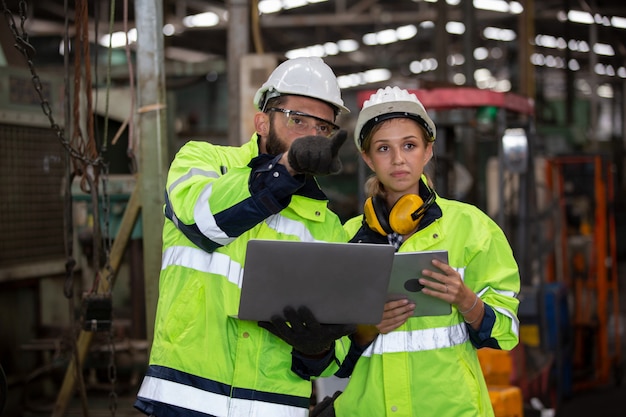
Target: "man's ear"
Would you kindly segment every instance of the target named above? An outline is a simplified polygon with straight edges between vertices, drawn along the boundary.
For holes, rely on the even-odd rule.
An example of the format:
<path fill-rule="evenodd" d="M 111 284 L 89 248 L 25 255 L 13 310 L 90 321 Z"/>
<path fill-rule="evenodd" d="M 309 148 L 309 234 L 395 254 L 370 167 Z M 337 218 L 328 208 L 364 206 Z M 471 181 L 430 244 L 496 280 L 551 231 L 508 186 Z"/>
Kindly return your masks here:
<path fill-rule="evenodd" d="M 255 130 L 257 134 L 263 137 L 267 137 L 269 130 L 269 114 L 262 112 L 256 112 L 254 119 Z"/>

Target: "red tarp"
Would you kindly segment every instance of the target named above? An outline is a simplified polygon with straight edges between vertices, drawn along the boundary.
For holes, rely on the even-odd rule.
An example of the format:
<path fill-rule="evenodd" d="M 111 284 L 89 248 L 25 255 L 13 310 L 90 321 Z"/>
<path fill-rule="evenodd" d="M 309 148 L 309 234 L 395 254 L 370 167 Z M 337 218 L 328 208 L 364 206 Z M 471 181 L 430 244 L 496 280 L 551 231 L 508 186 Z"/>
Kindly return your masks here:
<path fill-rule="evenodd" d="M 512 93 L 505 93 L 468 87 L 461 87 L 455 88 L 418 89 L 408 90 L 410 93 L 414 93 L 422 103 L 427 110 L 437 110 L 474 107 L 493 106 L 525 114 L 534 114 L 534 102 L 529 98 Z M 358 104 L 360 109 L 365 101 L 376 91 L 374 90 L 366 90 L 358 92 L 357 97 Z"/>

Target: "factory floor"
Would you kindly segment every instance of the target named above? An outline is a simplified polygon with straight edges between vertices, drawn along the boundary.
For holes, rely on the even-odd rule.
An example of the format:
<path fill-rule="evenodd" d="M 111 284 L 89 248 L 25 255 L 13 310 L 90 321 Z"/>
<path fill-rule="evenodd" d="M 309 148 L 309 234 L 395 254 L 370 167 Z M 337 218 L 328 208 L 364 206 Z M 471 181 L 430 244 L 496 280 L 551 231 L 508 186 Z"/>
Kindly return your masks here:
<path fill-rule="evenodd" d="M 555 412 L 546 411 L 542 413 L 526 409 L 524 417 L 622 417 L 626 416 L 626 385 L 616 386 L 612 384 L 605 387 L 600 387 L 580 392 L 567 399 L 563 400 Z M 107 392 L 102 391 L 97 393 L 89 393 L 89 417 L 140 417 L 144 416 L 132 407 L 135 398 L 134 393 L 129 392 L 121 393 L 117 399 L 115 413 L 111 413 L 110 398 Z M 72 403 L 67 412 L 65 417 L 84 417 L 80 401 L 77 397 Z M 24 417 L 50 416 L 50 413 L 36 414 L 27 413 Z M 523 416 L 505 416 L 509 417 L 521 417 Z M 362 416 L 366 417 L 379 417 L 377 416 Z"/>
<path fill-rule="evenodd" d="M 556 417 L 622 417 L 626 416 L 626 385 L 623 381 L 620 386 L 613 384 L 604 387 L 600 387 L 580 392 L 568 399 L 564 400 L 557 410 Z"/>
<path fill-rule="evenodd" d="M 526 400 L 524 415 L 520 416 L 507 415 L 501 417 L 626 417 L 626 385 L 624 381 L 618 385 L 613 382 L 604 386 L 599 386 L 578 391 L 557 403 L 556 409 L 540 411 L 532 408 Z M 116 391 L 116 395 L 112 397 L 110 388 L 105 384 L 101 384 L 95 389 L 90 389 L 87 393 L 88 414 L 83 412 L 83 405 L 78 395 L 71 402 L 64 417 L 141 417 L 145 416 L 132 407 L 139 383 L 122 383 Z M 15 414 L 16 417 L 47 417 L 51 415 L 51 404 L 38 410 L 33 408 L 20 414 Z M 362 416 L 366 417 L 380 417 L 378 416 Z M 8 417 L 7 413 L 2 417 Z"/>

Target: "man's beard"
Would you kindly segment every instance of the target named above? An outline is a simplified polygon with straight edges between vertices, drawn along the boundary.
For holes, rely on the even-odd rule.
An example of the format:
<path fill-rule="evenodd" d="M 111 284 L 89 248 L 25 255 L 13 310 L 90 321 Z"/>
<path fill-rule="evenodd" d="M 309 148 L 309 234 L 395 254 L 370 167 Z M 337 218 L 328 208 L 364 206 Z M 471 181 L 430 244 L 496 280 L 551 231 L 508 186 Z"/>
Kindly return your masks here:
<path fill-rule="evenodd" d="M 266 142 L 266 152 L 271 155 L 276 155 L 284 153 L 288 150 L 288 146 L 279 138 L 274 129 L 271 123 L 270 126 Z"/>

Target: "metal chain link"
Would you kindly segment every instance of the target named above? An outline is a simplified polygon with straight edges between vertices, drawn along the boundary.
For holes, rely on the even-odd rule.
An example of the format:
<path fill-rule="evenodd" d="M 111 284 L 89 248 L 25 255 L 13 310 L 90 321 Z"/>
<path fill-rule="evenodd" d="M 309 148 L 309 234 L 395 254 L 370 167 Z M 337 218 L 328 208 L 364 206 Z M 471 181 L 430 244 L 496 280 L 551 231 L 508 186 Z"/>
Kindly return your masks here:
<path fill-rule="evenodd" d="M 85 165 L 102 166 L 103 161 L 100 155 L 93 161 L 72 147 L 69 141 L 65 139 L 64 131 L 54 118 L 50 103 L 44 95 L 43 85 L 32 60 L 35 54 L 35 48 L 28 42 L 28 35 L 24 29 L 27 13 L 27 4 L 26 0 L 20 0 L 19 5 L 21 33 L 17 26 L 13 14 L 6 5 L 6 1 L 2 0 L 3 12 L 16 42 L 14 46 L 25 58 L 30 71 L 34 88 L 38 95 L 43 113 L 48 118 L 51 127 L 55 132 L 59 141 L 72 158 L 82 161 Z"/>
<path fill-rule="evenodd" d="M 58 139 L 65 150 L 74 160 L 80 161 L 84 164 L 102 168 L 102 183 L 103 191 L 101 199 L 101 205 L 103 212 L 105 230 L 104 234 L 106 261 L 105 268 L 107 272 L 106 279 L 111 283 L 113 274 L 110 262 L 111 239 L 109 231 L 110 205 L 110 197 L 107 192 L 107 185 L 109 170 L 100 153 L 95 159 L 91 159 L 75 148 L 71 144 L 65 137 L 63 128 L 55 121 L 52 109 L 48 100 L 44 95 L 43 85 L 35 67 L 33 60 L 36 50 L 29 42 L 25 26 L 28 8 L 26 0 L 19 0 L 20 29 L 17 28 L 13 14 L 7 6 L 5 0 L 2 0 L 3 12 L 16 42 L 14 46 L 25 58 L 30 71 L 34 88 L 38 95 L 43 113 L 47 118 Z M 113 326 L 108 332 L 110 353 L 108 369 L 108 374 L 111 385 L 111 390 L 109 394 L 109 407 L 112 417 L 115 417 L 118 397 L 115 390 L 115 386 L 117 378 L 117 371 L 115 363 L 115 347 L 113 341 Z M 93 207 L 93 210 L 98 210 L 98 207 Z M 108 291 L 112 291 L 111 284 Z"/>

